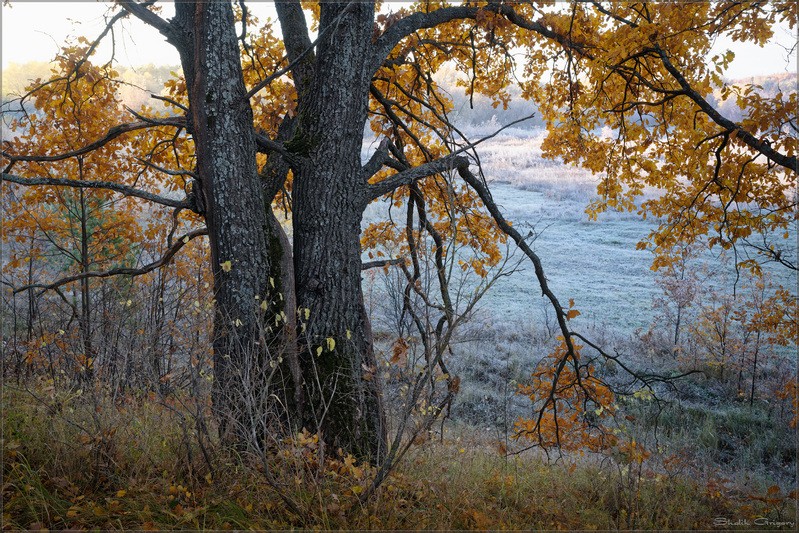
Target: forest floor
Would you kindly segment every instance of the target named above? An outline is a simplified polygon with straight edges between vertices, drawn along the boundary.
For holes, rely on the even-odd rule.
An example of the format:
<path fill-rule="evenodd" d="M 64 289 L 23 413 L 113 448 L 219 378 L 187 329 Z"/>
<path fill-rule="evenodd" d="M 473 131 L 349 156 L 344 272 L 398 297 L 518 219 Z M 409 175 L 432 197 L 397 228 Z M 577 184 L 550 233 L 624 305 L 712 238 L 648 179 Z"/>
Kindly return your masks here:
<path fill-rule="evenodd" d="M 52 382 L 40 381 L 26 386 L 5 382 L 2 395 L 3 429 L 3 529 L 311 529 L 525 529 L 750 529 L 793 529 L 796 521 L 796 493 L 785 494 L 776 486 L 741 486 L 720 478 L 698 481 L 675 462 L 666 464 L 641 457 L 624 458 L 583 454 L 548 458 L 535 450 L 507 456 L 505 446 L 473 427 L 448 423 L 442 436 L 420 439 L 376 492 L 362 502 L 376 469 L 331 451 L 321 454 L 316 437 L 305 433 L 262 456 L 233 452 L 197 435 L 197 398 L 136 393 L 113 401 L 101 391 L 59 390 Z"/>

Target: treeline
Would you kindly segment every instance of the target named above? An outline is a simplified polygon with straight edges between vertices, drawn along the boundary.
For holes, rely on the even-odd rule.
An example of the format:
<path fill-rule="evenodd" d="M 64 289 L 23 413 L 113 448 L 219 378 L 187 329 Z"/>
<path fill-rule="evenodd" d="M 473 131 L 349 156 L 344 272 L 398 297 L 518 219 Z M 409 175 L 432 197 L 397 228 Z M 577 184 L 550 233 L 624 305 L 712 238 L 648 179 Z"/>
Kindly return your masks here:
<path fill-rule="evenodd" d="M 534 102 L 522 98 L 520 88 L 514 84 L 506 89 L 510 97 L 507 107 L 501 104 L 495 106 L 491 98 L 480 94 L 467 95 L 468 80 L 459 86 L 457 79 L 464 79 L 463 75 L 456 72 L 453 67 L 440 70 L 437 81 L 453 100 L 452 122 L 464 128 L 490 124 L 504 125 L 524 119 L 517 127 L 524 129 L 539 129 L 546 126 Z M 160 103 L 150 98 L 150 93 L 159 94 L 163 91 L 164 83 L 180 70 L 179 66 L 158 66 L 150 64 L 136 67 L 116 66 L 121 82 L 119 93 L 125 105 L 135 110 L 146 104 L 158 108 Z M 48 62 L 29 62 L 24 64 L 12 63 L 3 71 L 2 81 L 3 107 L 3 117 L 15 111 L 4 104 L 22 93 L 25 86 L 36 78 L 48 78 L 51 66 Z M 797 77 L 795 73 L 778 73 L 769 76 L 750 77 L 733 80 L 725 79 L 724 83 L 732 87 L 742 88 L 749 84 L 755 85 L 755 92 L 765 98 L 773 98 L 779 93 L 789 94 L 796 91 Z M 710 103 L 716 107 L 728 118 L 736 122 L 744 119 L 745 111 L 737 105 L 735 96 L 722 101 L 720 87 L 709 98 Z"/>

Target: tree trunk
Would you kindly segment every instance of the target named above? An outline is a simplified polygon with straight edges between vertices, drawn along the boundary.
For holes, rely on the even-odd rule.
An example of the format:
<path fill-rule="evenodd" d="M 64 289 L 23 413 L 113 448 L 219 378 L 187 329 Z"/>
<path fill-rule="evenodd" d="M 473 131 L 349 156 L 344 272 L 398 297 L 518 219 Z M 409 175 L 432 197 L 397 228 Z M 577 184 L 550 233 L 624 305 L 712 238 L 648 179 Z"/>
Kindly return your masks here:
<path fill-rule="evenodd" d="M 91 311 L 92 305 L 89 281 L 89 277 L 85 277 L 80 280 L 81 308 L 81 317 L 79 322 L 83 347 L 83 358 L 80 375 L 82 381 L 89 383 L 93 381 L 93 364 L 95 356 L 92 341 Z M 79 189 L 79 206 L 81 230 L 80 237 L 80 246 L 81 272 L 86 273 L 90 271 L 90 263 L 88 246 L 90 237 L 88 226 L 88 220 L 89 214 L 83 189 Z M 83 179 L 83 172 L 82 159 L 79 159 L 80 179 Z"/>
<path fill-rule="evenodd" d="M 752 377 L 750 393 L 750 399 L 749 403 L 751 408 L 753 405 L 756 379 L 757 375 L 757 369 L 761 332 L 757 330 L 753 362 Z"/>
<path fill-rule="evenodd" d="M 286 147 L 305 157 L 295 170 L 294 189 L 294 260 L 301 341 L 300 361 L 307 404 L 303 422 L 318 432 L 328 445 L 346 450 L 361 458 L 377 461 L 385 454 L 386 431 L 370 328 L 365 311 L 361 287 L 360 226 L 364 206 L 362 196 L 365 184 L 360 173 L 360 155 L 363 132 L 367 116 L 370 78 L 369 63 L 374 5 L 370 1 L 348 4 L 321 3 L 320 34 L 330 27 L 318 46 L 315 75 L 309 91 L 300 93 L 298 129 Z"/>
<path fill-rule="evenodd" d="M 188 89 L 197 161 L 198 184 L 195 188 L 208 226 L 215 295 L 213 350 L 214 374 L 212 400 L 220 425 L 220 432 L 227 441 L 241 444 L 253 438 L 261 439 L 277 413 L 265 411 L 258 399 L 270 394 L 269 363 L 279 358 L 278 333 L 285 325 L 280 287 L 273 274 L 278 268 L 282 249 L 273 247 L 279 241 L 270 229 L 261 180 L 257 172 L 253 117 L 244 85 L 231 5 L 227 2 L 200 2 L 196 3 L 176 3 L 175 23 L 184 33 L 185 42 L 180 51 Z M 280 379 L 279 373 L 270 379 Z"/>

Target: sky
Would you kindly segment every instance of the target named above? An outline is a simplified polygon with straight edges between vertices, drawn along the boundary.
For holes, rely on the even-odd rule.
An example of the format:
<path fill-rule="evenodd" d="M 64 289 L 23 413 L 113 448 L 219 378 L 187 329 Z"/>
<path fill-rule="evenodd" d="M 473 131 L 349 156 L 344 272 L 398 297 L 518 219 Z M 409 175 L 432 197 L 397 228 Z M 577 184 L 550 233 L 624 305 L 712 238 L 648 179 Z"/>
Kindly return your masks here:
<path fill-rule="evenodd" d="M 2 6 L 2 65 L 4 69 L 11 63 L 20 63 L 51 60 L 67 37 L 84 35 L 92 39 L 101 32 L 104 25 L 103 16 L 108 14 L 110 8 L 106 4 L 89 1 L 77 2 L 49 2 L 25 0 L 12 0 L 11 6 Z M 729 41 L 718 42 L 713 51 L 723 51 L 729 48 L 735 52 L 735 59 L 725 76 L 733 79 L 787 72 L 797 72 L 796 55 L 788 57 L 785 47 L 789 47 L 796 42 L 796 37 L 786 28 L 776 28 L 775 41 L 763 48 Z M 134 66 L 150 64 L 161 65 L 177 65 L 179 61 L 177 53 L 158 32 L 135 19 L 124 20 L 116 35 L 116 58 L 122 66 Z M 272 2 L 249 0 L 246 5 L 263 21 L 268 17 L 276 18 Z M 111 43 L 105 43 L 98 52 L 97 63 L 111 56 Z M 171 17 L 171 6 L 165 5 L 162 15 L 166 18 Z"/>

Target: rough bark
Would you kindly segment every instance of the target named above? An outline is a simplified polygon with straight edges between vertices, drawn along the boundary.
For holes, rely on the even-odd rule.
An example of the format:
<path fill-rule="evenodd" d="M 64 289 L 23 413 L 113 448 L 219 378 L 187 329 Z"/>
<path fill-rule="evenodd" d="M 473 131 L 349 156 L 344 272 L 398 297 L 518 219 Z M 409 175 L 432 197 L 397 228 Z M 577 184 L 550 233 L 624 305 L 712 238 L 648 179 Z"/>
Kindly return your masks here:
<path fill-rule="evenodd" d="M 285 312 L 284 328 L 279 332 L 279 341 L 284 355 L 280 370 L 285 379 L 281 381 L 278 395 L 284 403 L 288 417 L 287 422 L 299 429 L 299 413 L 303 411 L 304 400 L 300 367 L 297 355 L 296 314 L 297 309 L 293 260 L 291 242 L 272 207 L 276 195 L 283 187 L 290 171 L 290 166 L 284 157 L 276 152 L 272 152 L 261 172 L 268 228 L 266 237 L 269 243 L 270 255 L 270 279 L 274 279 L 276 284 L 275 291 L 279 294 L 275 313 Z M 290 138 L 296 128 L 296 119 L 286 116 L 278 129 L 277 141 L 284 142 Z"/>
<path fill-rule="evenodd" d="M 269 385 L 263 382 L 266 359 L 279 349 L 277 337 L 284 324 L 274 321 L 282 309 L 279 286 L 270 275 L 280 256 L 269 246 L 273 242 L 262 185 L 256 166 L 256 145 L 252 111 L 246 98 L 231 4 L 224 2 L 199 2 L 195 3 L 176 3 L 175 24 L 184 31 L 184 42 L 191 44 L 182 48 L 181 56 L 189 94 L 192 127 L 197 156 L 198 194 L 202 195 L 210 244 L 215 294 L 214 338 L 213 344 L 214 380 L 212 399 L 223 436 L 239 441 L 253 437 L 253 425 L 261 426 L 268 413 L 253 412 L 253 392 Z M 261 302 L 266 302 L 267 310 L 260 309 Z"/>
<path fill-rule="evenodd" d="M 386 431 L 370 328 L 364 307 L 361 285 L 360 232 L 363 204 L 361 200 L 364 186 L 360 171 L 360 150 L 367 113 L 370 72 L 369 62 L 374 5 L 370 2 L 322 3 L 319 35 L 329 29 L 318 45 L 315 74 L 308 90 L 300 93 L 298 129 L 286 147 L 305 157 L 295 170 L 294 187 L 294 261 L 301 336 L 300 361 L 307 403 L 303 422 L 319 432 L 328 445 L 339 447 L 365 459 L 377 461 L 385 454 Z"/>

